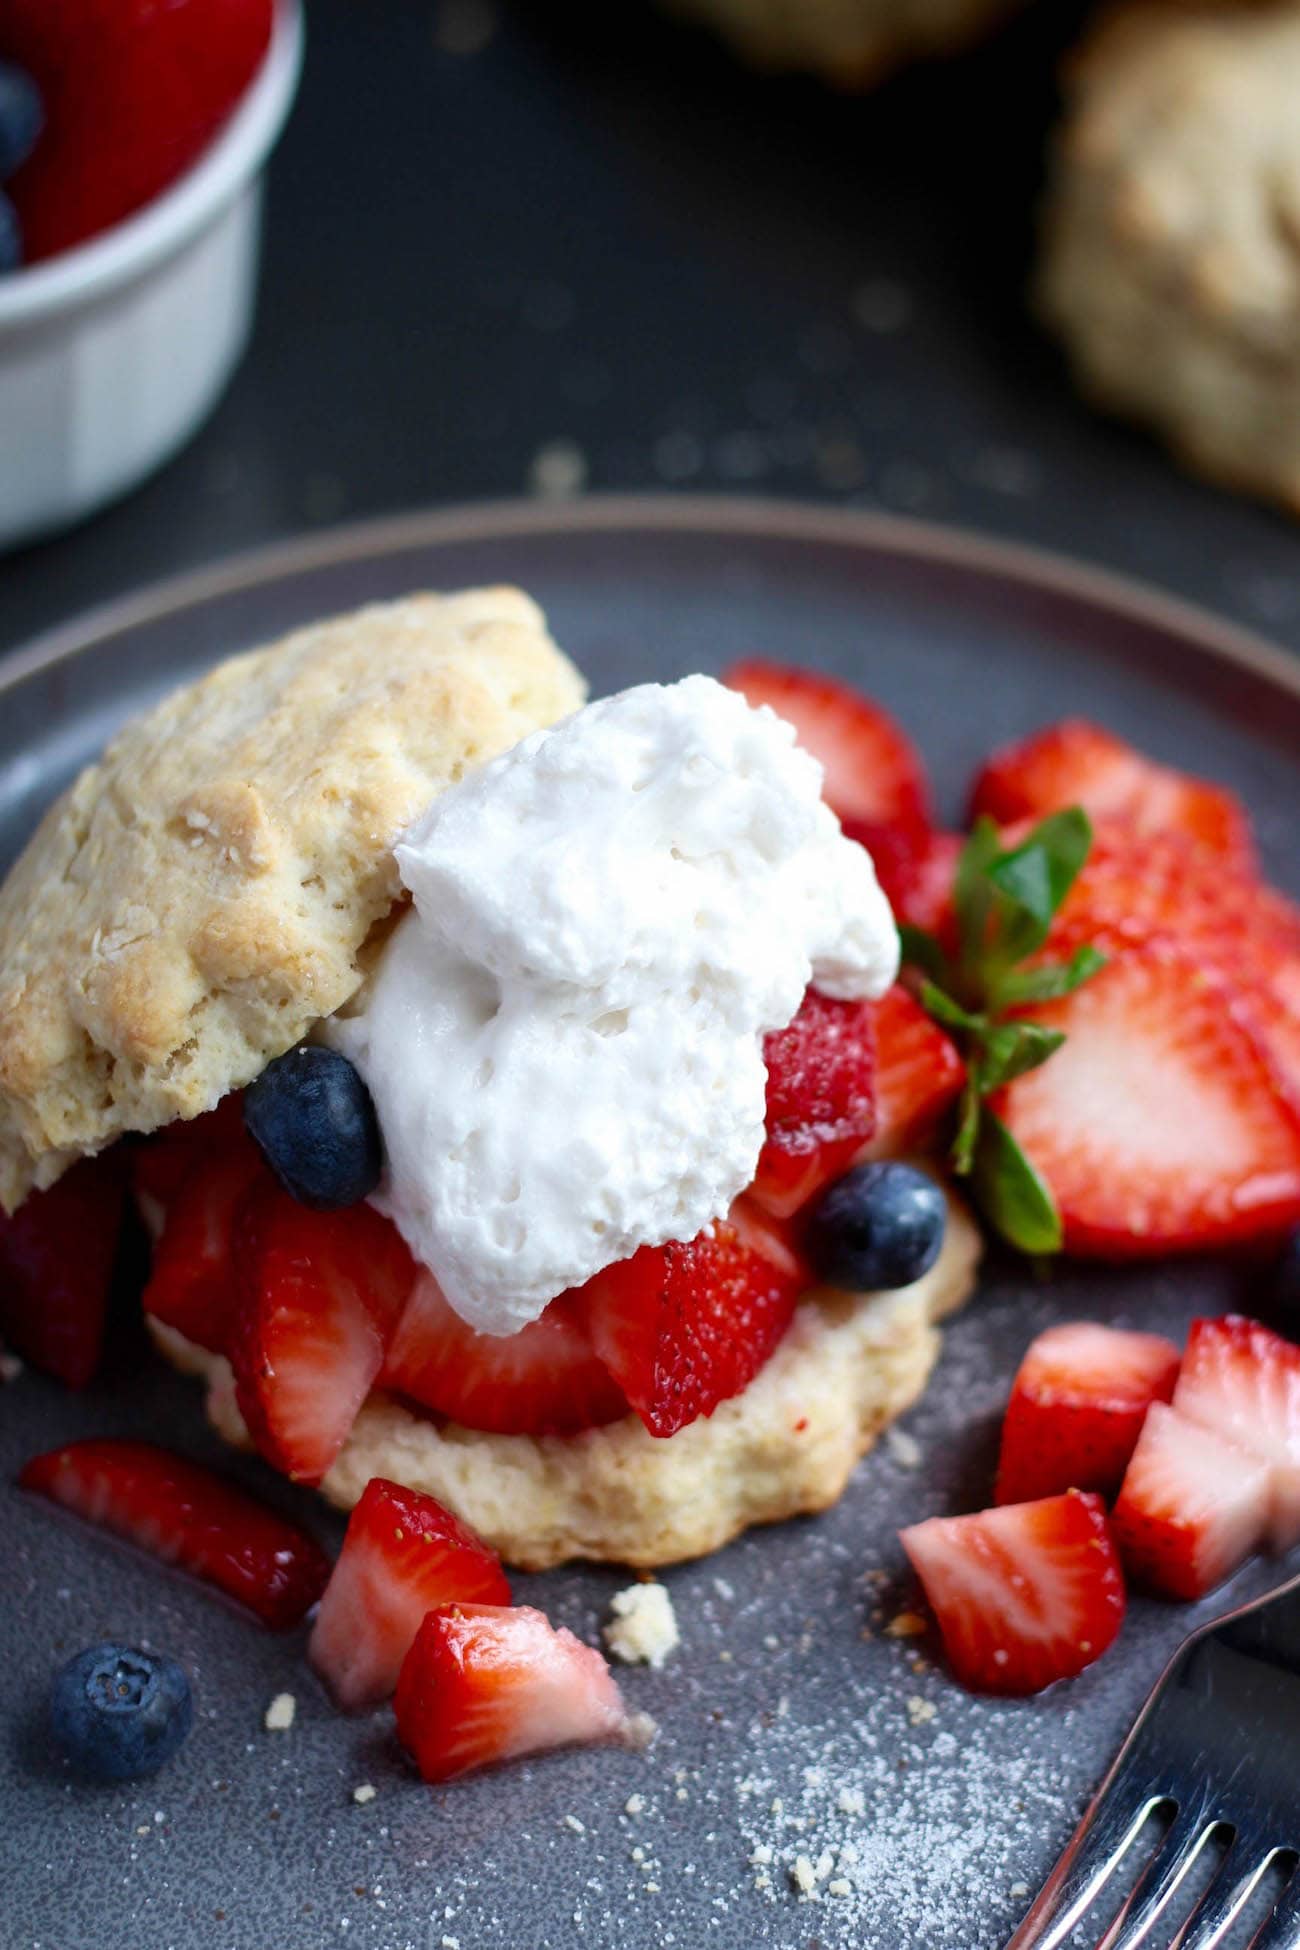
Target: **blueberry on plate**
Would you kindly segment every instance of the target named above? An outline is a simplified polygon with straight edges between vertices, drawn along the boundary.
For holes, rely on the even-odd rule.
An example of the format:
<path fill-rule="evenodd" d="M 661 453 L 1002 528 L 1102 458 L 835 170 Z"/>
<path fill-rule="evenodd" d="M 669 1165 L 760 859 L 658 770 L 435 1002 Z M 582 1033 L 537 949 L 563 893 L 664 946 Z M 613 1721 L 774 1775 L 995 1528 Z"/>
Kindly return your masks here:
<path fill-rule="evenodd" d="M 17 213 L 10 199 L 0 191 L 0 275 L 17 270 L 21 266 L 23 255 L 21 227 Z"/>
<path fill-rule="evenodd" d="M 104 1781 L 130 1780 L 153 1773 L 175 1754 L 190 1730 L 193 1710 L 190 1686 L 184 1670 L 170 1658 L 106 1642 L 79 1653 L 60 1669 L 54 1680 L 50 1702 L 50 1726 L 55 1745 L 85 1776 Z"/>
<path fill-rule="evenodd" d="M 909 1285 L 927 1272 L 937 1259 L 943 1243 L 947 1214 L 946 1197 L 938 1184 L 919 1168 L 896 1162 L 876 1162 L 858 1166 L 833 1183 L 815 1207 L 808 1225 L 805 1246 L 817 1275 L 825 1283 L 851 1291 L 887 1290 Z"/>
<path fill-rule="evenodd" d="M 244 1123 L 282 1185 L 300 1203 L 319 1210 L 339 1209 L 357 1203 L 377 1187 L 382 1167 L 382 1149 L 373 1101 L 356 1068 L 341 1054 L 322 1046 L 302 1044 L 272 1062 L 244 1093 Z"/>
<path fill-rule="evenodd" d="M 0 181 L 14 173 L 29 156 L 42 130 L 44 119 L 42 98 L 36 83 L 24 69 L 10 62 L 0 61 Z"/>

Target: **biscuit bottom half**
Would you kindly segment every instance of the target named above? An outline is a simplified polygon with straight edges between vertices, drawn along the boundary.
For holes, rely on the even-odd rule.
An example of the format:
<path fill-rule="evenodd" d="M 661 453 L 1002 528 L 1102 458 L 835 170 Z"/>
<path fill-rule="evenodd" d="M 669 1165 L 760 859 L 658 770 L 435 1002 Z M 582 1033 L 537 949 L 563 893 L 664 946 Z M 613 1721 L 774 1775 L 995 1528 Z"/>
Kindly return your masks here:
<path fill-rule="evenodd" d="M 319 1487 L 330 1502 L 349 1510 L 373 1476 L 384 1476 L 435 1496 L 488 1541 L 510 1565 L 539 1571 L 573 1559 L 605 1560 L 642 1568 L 658 1567 L 717 1550 L 749 1526 L 825 1509 L 839 1497 L 857 1461 L 922 1392 L 939 1351 L 938 1321 L 962 1304 L 974 1288 L 981 1236 L 966 1209 L 949 1193 L 948 1225 L 941 1257 L 924 1277 L 906 1288 L 872 1295 L 816 1289 L 803 1296 L 788 1335 L 744 1392 L 669 1438 L 653 1438 L 635 1416 L 575 1435 L 538 1437 L 487 1433 L 423 1416 L 397 1399 L 376 1391 L 362 1407 L 344 1449 Z M 230 1364 L 151 1319 L 153 1337 L 172 1364 L 206 1379 L 208 1416 L 222 1437 L 241 1447 L 252 1446 L 235 1400 Z"/>

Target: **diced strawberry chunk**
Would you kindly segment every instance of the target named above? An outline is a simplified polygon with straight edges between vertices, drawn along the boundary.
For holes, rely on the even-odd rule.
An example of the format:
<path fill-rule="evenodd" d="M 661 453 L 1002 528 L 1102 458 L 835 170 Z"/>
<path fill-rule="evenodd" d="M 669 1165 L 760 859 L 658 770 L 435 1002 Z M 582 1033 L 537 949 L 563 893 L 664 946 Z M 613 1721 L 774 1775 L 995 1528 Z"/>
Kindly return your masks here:
<path fill-rule="evenodd" d="M 450 1306 L 431 1274 L 421 1271 L 394 1332 L 382 1378 L 383 1384 L 466 1427 L 506 1434 L 569 1434 L 616 1420 L 629 1413 L 627 1401 L 594 1350 L 582 1308 L 570 1296 L 560 1295 L 536 1321 L 505 1337 L 479 1334 Z"/>
<path fill-rule="evenodd" d="M 809 988 L 796 1017 L 785 1029 L 768 1034 L 763 1045 L 767 1070 L 766 1137 L 749 1195 L 777 1216 L 789 1216 L 847 1168 L 874 1130 L 875 1012 L 872 1004 L 833 1000 Z"/>
<path fill-rule="evenodd" d="M 634 1256 L 600 1273 L 578 1290 L 596 1351 L 651 1434 L 665 1438 L 743 1390 L 769 1359 L 791 1322 L 803 1282 L 785 1254 L 768 1247 L 756 1227 L 721 1220 L 690 1243 L 641 1248 Z"/>
<path fill-rule="evenodd" d="M 1260 1546 L 1268 1526 L 1270 1503 L 1269 1466 L 1227 1439 L 1159 1401 L 1150 1409 L 1113 1511 L 1113 1527 L 1126 1570 L 1135 1582 L 1165 1597 L 1195 1600 L 1226 1579 Z"/>
<path fill-rule="evenodd" d="M 0 1215 L 0 1335 L 32 1364 L 73 1388 L 83 1388 L 94 1376 L 101 1358 L 111 1283 L 124 1206 L 125 1180 L 121 1153 L 112 1151 L 74 1164 L 50 1189 L 32 1192 L 11 1218 Z"/>
<path fill-rule="evenodd" d="M 229 1093 L 212 1110 L 191 1119 L 179 1120 L 135 1142 L 130 1152 L 133 1187 L 137 1196 L 153 1201 L 165 1208 L 195 1168 L 216 1160 L 244 1139 L 242 1090 Z"/>
<path fill-rule="evenodd" d="M 876 1130 L 863 1155 L 869 1158 L 900 1156 L 924 1146 L 934 1135 L 962 1088 L 966 1068 L 953 1042 L 903 987 L 895 984 L 875 1006 L 876 1014 Z"/>
<path fill-rule="evenodd" d="M 923 765 L 912 743 L 886 712 L 847 684 L 807 670 L 752 657 L 735 663 L 724 673 L 723 682 L 742 693 L 753 707 L 766 705 L 795 727 L 799 743 L 823 764 L 825 798 L 841 819 L 881 826 L 929 826 L 929 793 Z"/>
<path fill-rule="evenodd" d="M 1151 760 L 1112 734 L 1084 720 L 1066 720 L 994 753 L 979 776 L 972 795 L 972 814 L 986 813 L 1001 824 L 1079 804 L 1094 818 L 1119 818 L 1143 834 L 1179 831 L 1242 870 L 1253 868 L 1254 850 L 1249 818 L 1232 793 Z"/>
<path fill-rule="evenodd" d="M 555 1628 L 537 1609 L 452 1604 L 427 1613 L 402 1666 L 393 1703 L 399 1736 L 427 1783 L 444 1782 L 466 1772 L 536 1752 L 570 1745 L 612 1741 L 637 1742 L 638 1730 L 600 1653 L 577 1640 L 565 1627 Z"/>
<path fill-rule="evenodd" d="M 1008 1695 L 1027 1695 L 1087 1668 L 1109 1647 L 1121 1627 L 1125 1610 L 1124 1582 L 1101 1497 L 1072 1490 L 1063 1495 L 952 1518 L 934 1518 L 903 1531 L 900 1538 L 937 1619 L 950 1665 L 959 1681 L 973 1690 Z"/>
<path fill-rule="evenodd" d="M 1194 952 L 1154 939 L 1119 955 L 1070 997 L 1025 1012 L 1068 1037 L 1047 1063 L 1014 1082 L 993 1104 L 1049 1185 L 1061 1214 L 1067 1251 L 1122 1257 L 1212 1246 L 1274 1234 L 1300 1217 L 1300 1117 L 1272 1061 L 1248 998 L 1217 977 Z"/>
<path fill-rule="evenodd" d="M 1076 1322 L 1049 1329 L 1033 1341 L 1016 1376 L 1003 1424 L 996 1494 L 998 1504 L 1028 1501 L 1077 1488 L 1112 1496 L 1118 1490 L 1151 1403 L 1172 1398 L 1180 1355 L 1174 1343 L 1158 1335 L 1116 1330 L 1096 1323 Z"/>
<path fill-rule="evenodd" d="M 164 1562 L 216 1587 L 277 1631 L 297 1624 L 324 1589 L 330 1568 L 328 1558 L 310 1536 L 207 1468 L 146 1442 L 98 1439 L 73 1443 L 34 1458 L 23 1467 L 18 1483 Z"/>
<path fill-rule="evenodd" d="M 240 1132 L 212 1153 L 199 1159 L 167 1196 L 163 1231 L 155 1246 L 150 1276 L 142 1297 L 143 1310 L 209 1351 L 225 1353 L 240 1297 L 234 1253 L 235 1221 L 245 1199 L 258 1187 L 269 1187 L 272 1178 L 251 1138 Z"/>
<path fill-rule="evenodd" d="M 379 1477 L 370 1480 L 351 1514 L 343 1546 L 324 1593 L 309 1643 L 308 1656 L 341 1708 L 353 1711 L 391 1696 L 405 1658 L 427 1611 L 455 1603 L 507 1606 L 510 1590 L 496 1554 L 432 1497 Z"/>
<path fill-rule="evenodd" d="M 1172 1402 L 1181 1416 L 1220 1435 L 1267 1465 L 1270 1475 L 1270 1539 L 1274 1550 L 1287 1551 L 1300 1537 L 1300 1348 L 1253 1320 L 1231 1315 L 1221 1319 L 1198 1319 L 1193 1325 Z"/>
<path fill-rule="evenodd" d="M 268 1461 L 298 1481 L 318 1483 L 333 1463 L 370 1388 L 380 1373 L 388 1340 L 415 1281 L 416 1269 L 396 1228 L 366 1204 L 326 1213 L 307 1209 L 271 1183 L 242 1204 L 234 1249 L 241 1293 L 229 1347 L 239 1408 L 257 1447 Z"/>

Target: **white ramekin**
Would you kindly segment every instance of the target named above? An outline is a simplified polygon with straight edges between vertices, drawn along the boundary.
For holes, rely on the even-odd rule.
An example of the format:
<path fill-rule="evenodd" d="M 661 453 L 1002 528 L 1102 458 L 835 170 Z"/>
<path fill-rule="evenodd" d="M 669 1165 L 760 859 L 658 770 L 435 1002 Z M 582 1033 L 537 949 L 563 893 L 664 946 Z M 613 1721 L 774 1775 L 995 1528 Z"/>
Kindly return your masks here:
<path fill-rule="evenodd" d="M 299 74 L 302 34 L 300 0 L 281 0 L 267 58 L 226 127 L 185 176 L 131 218 L 65 254 L 0 279 L 0 548 L 63 527 L 141 481 L 193 433 L 214 404 L 243 351 L 251 322 L 258 251 L 262 167 L 288 112 Z"/>

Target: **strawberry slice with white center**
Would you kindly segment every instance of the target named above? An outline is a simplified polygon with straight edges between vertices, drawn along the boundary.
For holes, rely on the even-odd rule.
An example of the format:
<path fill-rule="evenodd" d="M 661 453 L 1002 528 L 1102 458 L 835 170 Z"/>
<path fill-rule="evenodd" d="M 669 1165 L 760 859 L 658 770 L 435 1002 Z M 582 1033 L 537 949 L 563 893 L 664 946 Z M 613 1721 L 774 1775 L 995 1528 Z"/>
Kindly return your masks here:
<path fill-rule="evenodd" d="M 11 1218 L 0 1213 L 0 1335 L 32 1364 L 72 1388 L 86 1387 L 99 1366 L 125 1195 L 122 1153 L 114 1150 L 103 1157 L 82 1159 L 50 1188 L 32 1192 Z"/>
<path fill-rule="evenodd" d="M 862 821 L 846 820 L 842 822 L 845 835 L 864 846 L 871 855 L 877 877 L 897 921 L 936 935 L 947 945 L 954 935 L 953 886 L 957 863 L 964 843 L 963 836 L 905 823 L 884 826 Z"/>
<path fill-rule="evenodd" d="M 43 1496 L 160 1560 L 212 1585 L 248 1609 L 272 1630 L 294 1627 L 321 1595 L 330 1572 L 329 1559 L 309 1535 L 208 1469 L 149 1443 L 99 1438 L 73 1443 L 29 1460 L 18 1478 L 21 1487 Z"/>
<path fill-rule="evenodd" d="M 1085 720 L 1066 720 L 994 753 L 979 776 L 972 796 L 972 814 L 986 813 L 1001 824 L 1079 804 L 1092 818 L 1120 818 L 1141 834 L 1179 831 L 1242 871 L 1253 870 L 1254 848 L 1248 816 L 1235 796 L 1226 790 L 1153 761 L 1111 733 Z"/>
<path fill-rule="evenodd" d="M 879 827 L 902 825 L 920 829 L 929 825 L 929 794 L 924 768 L 914 745 L 884 710 L 848 685 L 820 674 L 754 657 L 737 662 L 724 673 L 722 682 L 742 693 L 753 707 L 768 706 L 795 728 L 799 744 L 821 762 L 824 774 L 824 798 L 841 819 Z"/>
<path fill-rule="evenodd" d="M 1241 1447 L 1159 1401 L 1150 1409 L 1114 1508 L 1112 1522 L 1124 1565 L 1134 1582 L 1159 1595 L 1182 1600 L 1196 1600 L 1227 1578 L 1261 1545 L 1269 1524 L 1271 1485 L 1269 1466 Z"/>
<path fill-rule="evenodd" d="M 404 1660 L 427 1612 L 452 1603 L 509 1605 L 510 1590 L 496 1554 L 432 1497 L 379 1477 L 370 1480 L 350 1516 L 342 1549 L 323 1595 L 308 1647 L 308 1657 L 339 1705 L 350 1712 L 375 1703 L 392 1695 Z"/>
<path fill-rule="evenodd" d="M 1270 1473 L 1270 1539 L 1274 1550 L 1288 1550 L 1300 1537 L 1300 1349 L 1257 1322 L 1236 1315 L 1217 1319 L 1199 1319 L 1193 1325 L 1172 1402 L 1179 1414 L 1227 1439 L 1267 1465 Z"/>
<path fill-rule="evenodd" d="M 643 1744 L 645 1722 L 629 1714 L 603 1656 L 534 1609 L 453 1604 L 427 1613 L 403 1664 L 393 1701 L 398 1733 L 426 1782 L 440 1783 L 467 1772 L 532 1753 L 572 1745 L 614 1741 Z"/>
<path fill-rule="evenodd" d="M 965 1065 L 953 1042 L 903 987 L 895 984 L 875 1006 L 876 1018 L 875 1132 L 863 1155 L 868 1158 L 900 1156 L 924 1146 L 933 1136 L 960 1093 L 965 1077 Z"/>
<path fill-rule="evenodd" d="M 1033 1341 L 1016 1375 L 1003 1424 L 996 1494 L 998 1504 L 1029 1501 L 1077 1488 L 1111 1496 L 1118 1490 L 1151 1402 L 1171 1400 L 1181 1358 L 1174 1343 L 1158 1335 L 1121 1331 L 1091 1322 L 1074 1322 L 1047 1330 Z"/>
<path fill-rule="evenodd" d="M 1063 1495 L 952 1518 L 933 1518 L 899 1534 L 937 1619 L 950 1666 L 959 1681 L 974 1691 L 1025 1696 L 1085 1669 L 1107 1649 L 1119 1631 L 1126 1610 L 1123 1577 L 1101 1497 L 1072 1490 Z"/>
<path fill-rule="evenodd" d="M 803 1284 L 796 1261 L 780 1241 L 771 1239 L 755 1214 L 742 1213 L 719 1222 L 689 1243 L 642 1248 L 629 1259 L 602 1271 L 578 1290 L 595 1349 L 651 1435 L 665 1437 L 716 1408 L 720 1402 L 740 1393 L 766 1363 L 790 1324 Z"/>
<path fill-rule="evenodd" d="M 1070 997 L 1025 1011 L 1044 1026 L 1064 1031 L 1067 1039 L 1045 1064 L 1013 1083 L 992 1102 L 1056 1197 L 1067 1251 L 1124 1257 L 1211 1246 L 1276 1233 L 1300 1218 L 1300 1118 L 1260 1035 L 1249 999 L 1205 967 L 1200 957 L 1171 943 L 1155 940 L 1120 954 Z"/>
<path fill-rule="evenodd" d="M 314 1485 L 326 1474 L 350 1432 L 355 1416 L 381 1369 L 388 1340 L 415 1282 L 416 1268 L 395 1227 L 366 1204 L 326 1213 L 307 1209 L 271 1183 L 243 1203 L 236 1232 L 235 1257 L 241 1292 L 228 1350 L 234 1372 L 238 1405 L 256 1446 L 268 1461 L 296 1480 Z"/>
<path fill-rule="evenodd" d="M 571 1434 L 621 1418 L 628 1413 L 628 1402 L 595 1351 L 583 1310 L 572 1295 L 561 1295 L 534 1321 L 506 1337 L 477 1332 L 451 1307 L 431 1274 L 421 1270 L 393 1334 L 382 1376 L 383 1384 L 466 1427 L 495 1433 L 528 1435 Z"/>
<path fill-rule="evenodd" d="M 155 1246 L 149 1280 L 141 1300 L 145 1311 L 202 1347 L 217 1354 L 226 1352 L 239 1295 L 234 1258 L 234 1239 L 237 1216 L 244 1201 L 258 1185 L 270 1187 L 272 1178 L 251 1138 L 241 1132 L 213 1154 L 199 1159 L 168 1195 L 164 1209 L 163 1230 Z"/>
<path fill-rule="evenodd" d="M 794 1020 L 784 1029 L 768 1034 L 763 1044 L 767 1072 L 766 1137 L 749 1195 L 778 1217 L 791 1215 L 848 1167 L 874 1130 L 875 1012 L 871 1003 L 832 1000 L 810 987 Z"/>

